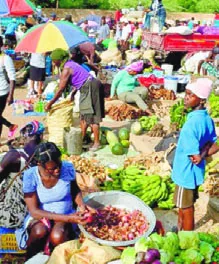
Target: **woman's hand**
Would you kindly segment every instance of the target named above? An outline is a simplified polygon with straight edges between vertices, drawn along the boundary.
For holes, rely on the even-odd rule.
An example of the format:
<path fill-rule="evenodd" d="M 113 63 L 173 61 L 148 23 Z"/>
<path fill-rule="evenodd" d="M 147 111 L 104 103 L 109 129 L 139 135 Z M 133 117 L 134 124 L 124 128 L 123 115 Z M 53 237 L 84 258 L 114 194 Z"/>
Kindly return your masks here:
<path fill-rule="evenodd" d="M 189 157 L 191 158 L 190 159 L 193 164 L 197 165 L 201 162 L 202 158 L 201 155 L 193 155 Z"/>
<path fill-rule="evenodd" d="M 7 104 L 10 105 L 12 104 L 14 100 L 13 99 L 13 95 L 9 93 L 8 97 L 7 98 Z"/>
<path fill-rule="evenodd" d="M 90 220 L 91 214 L 87 215 L 89 214 L 81 214 L 80 212 L 76 212 L 78 213 L 70 214 L 68 217 L 68 222 L 75 223 L 83 225 L 86 225 Z"/>
<path fill-rule="evenodd" d="M 47 112 L 51 109 L 52 105 L 52 103 L 50 101 L 45 107 L 45 111 Z"/>

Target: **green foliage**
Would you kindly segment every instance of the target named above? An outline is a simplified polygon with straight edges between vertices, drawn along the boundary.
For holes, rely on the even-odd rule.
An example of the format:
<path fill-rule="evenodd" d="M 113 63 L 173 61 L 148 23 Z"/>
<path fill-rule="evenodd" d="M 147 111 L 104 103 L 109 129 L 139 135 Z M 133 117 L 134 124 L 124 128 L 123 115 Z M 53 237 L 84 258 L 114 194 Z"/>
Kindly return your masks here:
<path fill-rule="evenodd" d="M 218 118 L 219 116 L 219 96 L 213 93 L 210 96 L 209 100 L 210 108 L 210 114 L 212 118 Z"/>
<path fill-rule="evenodd" d="M 200 0 L 202 1 L 197 1 L 196 12 L 211 13 L 212 13 L 219 9 L 218 0 L 214 0 L 210 1 Z"/>
<path fill-rule="evenodd" d="M 82 0 L 77 0 L 73 1 L 71 0 L 59 0 L 59 8 L 67 8 L 65 9 L 70 8 L 83 8 L 83 5 L 84 1 Z"/>
<path fill-rule="evenodd" d="M 175 104 L 170 108 L 170 118 L 171 124 L 175 124 L 177 129 L 181 129 L 184 124 L 186 120 L 187 116 L 187 115 L 190 110 L 186 109 L 188 110 L 185 109 L 183 99 Z"/>
<path fill-rule="evenodd" d="M 115 0 L 59 0 L 59 8 L 71 8 L 104 9 L 112 9 L 137 7 L 139 0 L 125 0 L 121 1 Z M 163 0 L 163 4 L 168 12 L 196 12 L 211 13 L 218 9 L 219 12 L 218 0 L 207 1 L 205 0 L 170 0 L 172 1 L 167 0 Z M 56 5 L 56 0 L 48 0 L 43 2 L 40 0 L 34 0 L 35 5 L 40 5 L 43 7 L 47 7 L 54 8 Z M 141 1 L 145 7 L 149 7 L 151 3 L 151 0 L 147 0 L 145 1 Z"/>
<path fill-rule="evenodd" d="M 36 1 L 32 1 L 36 6 L 39 5 L 43 8 L 52 8 L 56 7 L 56 0 L 49 0 L 43 2 L 43 4 L 41 0 L 34 0 Z"/>

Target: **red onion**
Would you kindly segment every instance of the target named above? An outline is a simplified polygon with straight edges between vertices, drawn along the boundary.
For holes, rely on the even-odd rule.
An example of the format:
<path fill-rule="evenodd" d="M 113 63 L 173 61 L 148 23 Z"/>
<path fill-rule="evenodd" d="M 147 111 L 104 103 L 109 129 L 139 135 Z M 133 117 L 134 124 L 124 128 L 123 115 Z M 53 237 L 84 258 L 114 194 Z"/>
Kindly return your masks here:
<path fill-rule="evenodd" d="M 145 254 L 144 260 L 148 262 L 149 263 L 151 263 L 157 259 L 161 258 L 160 257 L 160 252 L 156 249 L 148 249 Z"/>
<path fill-rule="evenodd" d="M 129 212 L 124 209 L 120 209 L 110 206 L 104 208 L 98 209 L 96 214 L 92 214 L 93 219 L 92 220 L 89 218 L 90 221 L 85 226 L 86 231 L 101 239 L 107 240 L 122 241 L 133 240 L 146 232 L 149 226 L 146 217 L 138 210 L 134 210 L 133 212 Z"/>
<path fill-rule="evenodd" d="M 162 264 L 160 260 L 158 259 L 157 259 L 152 262 L 150 263 L 153 264 Z"/>

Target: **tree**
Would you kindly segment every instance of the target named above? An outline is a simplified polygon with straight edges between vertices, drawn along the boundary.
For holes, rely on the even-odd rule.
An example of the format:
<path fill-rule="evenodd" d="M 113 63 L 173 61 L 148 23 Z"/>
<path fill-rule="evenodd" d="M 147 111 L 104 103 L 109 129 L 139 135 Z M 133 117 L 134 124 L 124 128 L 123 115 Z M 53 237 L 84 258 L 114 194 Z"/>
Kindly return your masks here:
<path fill-rule="evenodd" d="M 209 13 L 214 13 L 215 11 L 219 11 L 219 4 L 218 0 L 204 1 L 206 0 L 201 0 L 197 2 L 196 10 L 197 12 L 201 12 L 206 13 L 206 11 Z"/>
<path fill-rule="evenodd" d="M 62 8 L 83 8 L 84 1 L 82 0 L 59 0 L 59 7 Z"/>

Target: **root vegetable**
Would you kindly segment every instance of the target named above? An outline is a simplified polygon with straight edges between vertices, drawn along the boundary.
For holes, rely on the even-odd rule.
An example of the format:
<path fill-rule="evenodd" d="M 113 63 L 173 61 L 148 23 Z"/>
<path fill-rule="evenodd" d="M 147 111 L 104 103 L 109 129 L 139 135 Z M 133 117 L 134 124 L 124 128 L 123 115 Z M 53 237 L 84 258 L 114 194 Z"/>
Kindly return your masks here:
<path fill-rule="evenodd" d="M 146 218 L 138 209 L 133 212 L 129 212 L 123 209 L 121 210 L 117 208 L 111 206 L 107 206 L 107 207 L 97 210 L 97 214 L 93 214 L 93 220 L 91 223 L 87 223 L 85 226 L 86 231 L 90 233 L 99 238 L 112 241 L 123 241 L 132 240 L 146 232 L 149 226 Z"/>

